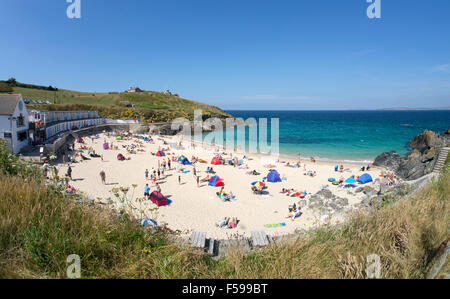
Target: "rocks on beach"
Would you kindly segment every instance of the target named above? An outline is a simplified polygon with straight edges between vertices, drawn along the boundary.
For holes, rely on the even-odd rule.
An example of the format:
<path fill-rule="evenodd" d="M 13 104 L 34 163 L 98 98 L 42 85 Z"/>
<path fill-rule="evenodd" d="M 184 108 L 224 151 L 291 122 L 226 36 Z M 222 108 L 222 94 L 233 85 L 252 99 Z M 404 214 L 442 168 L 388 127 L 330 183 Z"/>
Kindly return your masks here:
<path fill-rule="evenodd" d="M 440 134 L 427 130 L 413 138 L 409 144 L 412 149 L 411 153 L 406 157 L 401 157 L 395 152 L 389 152 L 383 153 L 376 158 L 373 164 L 375 166 L 385 167 L 393 171 L 401 178 L 407 180 L 414 180 L 432 172 L 440 151 L 447 144 L 450 133 L 450 129 L 444 133 Z"/>

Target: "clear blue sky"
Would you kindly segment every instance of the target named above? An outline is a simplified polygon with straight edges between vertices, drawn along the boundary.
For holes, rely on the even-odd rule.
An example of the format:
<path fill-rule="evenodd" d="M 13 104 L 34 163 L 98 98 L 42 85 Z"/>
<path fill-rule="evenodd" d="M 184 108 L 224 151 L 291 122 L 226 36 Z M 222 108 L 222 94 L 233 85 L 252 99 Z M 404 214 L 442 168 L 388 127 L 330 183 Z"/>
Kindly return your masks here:
<path fill-rule="evenodd" d="M 67 19 L 66 8 L 70 5 L 64 0 L 1 0 L 0 13 L 0 79 L 14 77 L 21 82 L 56 86 L 60 88 L 84 91 L 121 91 L 136 85 L 144 89 L 161 91 L 168 88 L 184 97 L 230 109 L 367 109 L 386 107 L 450 107 L 450 0 L 382 0 L 381 19 L 369 19 L 366 14 L 367 0 L 207 0 L 81 0 L 82 19 Z"/>

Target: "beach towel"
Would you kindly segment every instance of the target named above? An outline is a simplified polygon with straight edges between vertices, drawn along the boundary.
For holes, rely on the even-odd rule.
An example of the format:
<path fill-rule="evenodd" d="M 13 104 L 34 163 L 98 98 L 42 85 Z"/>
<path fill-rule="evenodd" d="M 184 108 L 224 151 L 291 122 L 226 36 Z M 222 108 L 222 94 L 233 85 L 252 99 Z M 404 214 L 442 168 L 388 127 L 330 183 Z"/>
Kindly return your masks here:
<path fill-rule="evenodd" d="M 266 228 L 270 228 L 285 227 L 286 225 L 286 223 L 282 222 L 284 223 L 269 224 L 265 224 L 264 227 Z"/>
<path fill-rule="evenodd" d="M 144 226 L 157 226 L 157 222 L 155 220 L 148 218 L 143 218 L 141 221 L 141 225 Z"/>

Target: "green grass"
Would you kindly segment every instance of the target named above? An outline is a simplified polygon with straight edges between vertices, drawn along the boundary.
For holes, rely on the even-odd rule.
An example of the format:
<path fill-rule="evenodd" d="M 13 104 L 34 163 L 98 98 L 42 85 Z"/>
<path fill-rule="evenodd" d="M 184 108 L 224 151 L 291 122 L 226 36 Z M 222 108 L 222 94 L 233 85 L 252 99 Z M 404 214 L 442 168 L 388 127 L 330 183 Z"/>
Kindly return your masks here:
<path fill-rule="evenodd" d="M 24 99 L 49 101 L 57 104 L 53 105 L 38 105 L 30 104 L 26 106 L 30 109 L 49 110 L 99 110 L 101 116 L 116 119 L 120 118 L 125 119 L 138 119 L 145 122 L 160 122 L 169 121 L 179 117 L 183 117 L 192 120 L 193 118 L 194 110 L 202 110 L 205 117 L 212 117 L 225 118 L 231 116 L 219 108 L 197 102 L 158 92 L 154 92 L 150 95 L 148 91 L 140 93 L 113 92 L 107 93 L 90 93 L 59 89 L 58 91 L 52 91 L 43 89 L 19 87 L 13 85 L 13 92 L 22 94 Z M 122 102 L 129 102 L 136 107 L 131 109 L 124 106 Z"/>
<path fill-rule="evenodd" d="M 370 214 L 358 213 L 340 228 L 326 226 L 308 234 L 302 239 L 281 244 L 273 244 L 262 250 L 246 253 L 239 248 L 229 251 L 227 256 L 215 262 L 203 253 L 184 248 L 169 241 L 167 233 L 162 231 L 144 231 L 137 221 L 125 215 L 121 216 L 106 209 L 82 204 L 52 184 L 46 185 L 36 169 L 8 154 L 4 145 L 0 143 L 0 278 L 66 278 L 66 257 L 77 253 L 81 258 L 82 278 L 318 278 L 366 278 L 367 255 L 378 254 L 381 259 L 381 278 L 423 278 L 429 264 L 440 245 L 449 235 L 449 217 L 450 172 L 446 172 L 420 192 L 395 204 L 372 210 Z M 439 277 L 447 277 L 448 263 L 446 263 Z"/>

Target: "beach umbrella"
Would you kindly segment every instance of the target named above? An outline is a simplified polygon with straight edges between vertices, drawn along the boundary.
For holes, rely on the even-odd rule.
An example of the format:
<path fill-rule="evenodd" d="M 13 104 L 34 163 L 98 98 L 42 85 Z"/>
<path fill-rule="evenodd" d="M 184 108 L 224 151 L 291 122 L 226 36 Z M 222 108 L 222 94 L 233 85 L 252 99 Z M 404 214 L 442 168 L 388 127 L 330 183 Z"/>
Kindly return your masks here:
<path fill-rule="evenodd" d="M 265 185 L 263 183 L 259 182 L 257 182 L 254 186 L 258 188 L 264 187 Z"/>

